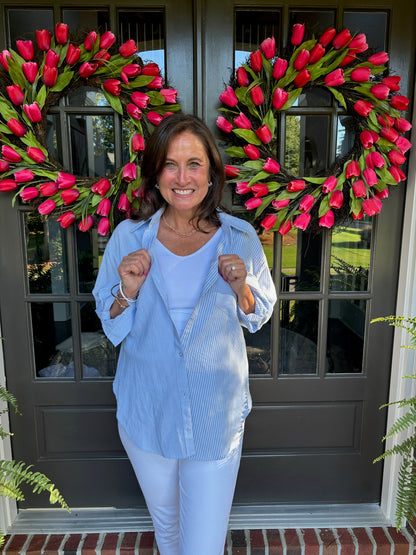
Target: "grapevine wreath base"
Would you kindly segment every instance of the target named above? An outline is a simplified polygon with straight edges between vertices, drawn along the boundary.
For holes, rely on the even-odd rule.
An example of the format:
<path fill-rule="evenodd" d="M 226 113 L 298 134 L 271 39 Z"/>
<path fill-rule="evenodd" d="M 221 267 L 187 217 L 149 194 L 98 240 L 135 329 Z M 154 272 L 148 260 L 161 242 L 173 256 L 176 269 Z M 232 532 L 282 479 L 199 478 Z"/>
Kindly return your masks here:
<path fill-rule="evenodd" d="M 244 195 L 245 207 L 254 213 L 254 221 L 264 228 L 285 234 L 293 227 L 302 230 L 317 230 L 339 224 L 350 218 L 361 219 L 364 214 L 371 216 L 379 213 L 390 188 L 407 178 L 401 169 L 411 144 L 404 135 L 412 126 L 401 114 L 408 109 L 409 99 L 397 93 L 400 89 L 400 76 L 389 75 L 386 65 L 389 58 L 386 52 L 370 53 L 364 33 L 352 37 L 348 28 L 338 32 L 330 27 L 317 39 L 303 41 L 305 26 L 297 23 L 292 29 L 291 43 L 280 56 L 276 54 L 276 42 L 274 37 L 265 39 L 257 50 L 251 53 L 247 62 L 237 69 L 229 84 L 219 97 L 222 104 L 217 123 L 222 132 L 230 162 L 225 168 L 229 183 L 236 184 L 236 193 Z M 329 91 L 353 122 L 355 139 L 351 151 L 321 175 L 310 177 L 292 175 L 277 159 L 277 120 L 279 113 L 291 107 L 302 92 L 313 87 L 321 87 Z"/>

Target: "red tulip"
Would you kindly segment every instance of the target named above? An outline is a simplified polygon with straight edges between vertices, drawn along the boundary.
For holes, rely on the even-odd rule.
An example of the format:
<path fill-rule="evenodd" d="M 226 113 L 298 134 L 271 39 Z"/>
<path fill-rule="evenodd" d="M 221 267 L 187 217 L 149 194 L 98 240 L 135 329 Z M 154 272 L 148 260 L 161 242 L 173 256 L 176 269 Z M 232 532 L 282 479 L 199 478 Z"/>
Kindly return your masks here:
<path fill-rule="evenodd" d="M 381 168 L 385 166 L 385 159 L 379 152 L 375 151 L 374 152 L 370 152 L 366 157 L 365 159 L 367 167 L 372 168 Z"/>
<path fill-rule="evenodd" d="M 128 182 L 135 180 L 137 177 L 137 168 L 135 163 L 131 162 L 125 165 L 123 169 L 122 175 L 122 179 L 123 179 Z"/>
<path fill-rule="evenodd" d="M 19 84 L 15 84 L 17 85 L 11 85 L 6 87 L 9 96 L 11 101 L 16 105 L 20 105 L 23 104 L 24 100 L 24 93 Z"/>
<path fill-rule="evenodd" d="M 57 183 L 59 189 L 66 189 L 70 188 L 74 186 L 76 182 L 76 179 L 74 175 L 67 173 L 63 172 L 59 172 L 58 174 L 58 178 L 56 180 L 56 185 Z"/>
<path fill-rule="evenodd" d="M 264 97 L 263 92 L 260 85 L 256 85 L 250 89 L 250 93 L 252 100 L 255 105 L 261 105 L 264 101 Z"/>
<path fill-rule="evenodd" d="M 296 192 L 305 189 L 306 185 L 305 181 L 300 179 L 296 180 L 294 180 L 288 183 L 287 187 L 286 187 L 289 192 Z"/>
<path fill-rule="evenodd" d="M 359 179 L 358 179 L 354 181 L 352 188 L 353 188 L 353 192 L 356 198 L 365 198 L 367 194 L 367 190 L 363 180 Z"/>
<path fill-rule="evenodd" d="M 38 123 L 42 121 L 42 115 L 39 106 L 38 102 L 34 102 L 30 105 L 26 104 L 22 106 L 26 115 L 30 121 L 34 123 Z"/>
<path fill-rule="evenodd" d="M 34 161 L 38 163 L 42 163 L 45 161 L 46 157 L 44 153 L 41 149 L 34 147 L 28 147 L 27 149 L 27 153 L 30 158 Z"/>
<path fill-rule="evenodd" d="M 369 80 L 371 76 L 371 69 L 367 67 L 360 67 L 352 70 L 351 74 L 351 78 L 353 81 L 360 82 L 365 82 Z"/>
<path fill-rule="evenodd" d="M 58 216 L 57 220 L 60 224 L 62 228 L 68 228 L 75 221 L 76 217 L 75 213 L 71 211 L 70 211 L 63 214 L 59 217 Z"/>
<path fill-rule="evenodd" d="M 84 46 L 85 50 L 90 51 L 92 51 L 94 47 L 95 43 L 97 39 L 97 33 L 94 31 L 90 31 L 84 41 Z"/>
<path fill-rule="evenodd" d="M 164 98 L 166 103 L 176 103 L 176 100 L 178 92 L 176 89 L 161 89 L 160 92 Z"/>
<path fill-rule="evenodd" d="M 366 101 L 362 100 L 357 100 L 353 106 L 356 112 L 360 115 L 364 117 L 367 117 L 370 113 L 374 107 L 374 105 Z"/>
<path fill-rule="evenodd" d="M 408 131 L 412 128 L 412 126 L 410 122 L 403 118 L 399 117 L 394 119 L 394 125 L 396 128 L 400 133 L 404 133 Z"/>
<path fill-rule="evenodd" d="M 309 213 L 305 212 L 296 217 L 293 223 L 293 226 L 298 229 L 305 231 L 308 226 L 310 222 L 311 216 Z"/>
<path fill-rule="evenodd" d="M 246 194 L 250 192 L 251 192 L 251 187 L 248 187 L 248 181 L 244 182 L 240 182 L 236 183 L 236 187 L 235 189 L 237 194 Z"/>
<path fill-rule="evenodd" d="M 111 201 L 107 198 L 103 198 L 99 203 L 97 209 L 97 214 L 102 216 L 106 216 L 110 213 L 111 207 Z"/>
<path fill-rule="evenodd" d="M 291 44 L 295 46 L 297 46 L 301 44 L 303 40 L 305 29 L 305 25 L 303 24 L 294 24 L 293 28 L 292 29 L 291 40 Z"/>
<path fill-rule="evenodd" d="M 408 107 L 409 102 L 408 98 L 402 95 L 396 95 L 392 97 L 390 101 L 390 105 L 394 108 L 400 111 L 406 111 Z"/>
<path fill-rule="evenodd" d="M 263 165 L 263 170 L 264 170 L 270 173 L 279 173 L 280 171 L 280 164 L 272 158 L 268 157 Z"/>
<path fill-rule="evenodd" d="M 85 232 L 89 230 L 92 226 L 94 222 L 94 219 L 92 215 L 88 215 L 85 217 L 79 222 L 78 227 L 80 231 Z"/>
<path fill-rule="evenodd" d="M 349 49 L 354 51 L 358 53 L 362 53 L 368 49 L 368 45 L 366 41 L 366 36 L 364 33 L 360 33 L 353 38 L 352 39 L 348 46 Z"/>
<path fill-rule="evenodd" d="M 293 81 L 296 87 L 299 88 L 303 87 L 311 78 L 311 74 L 308 69 L 304 68 L 304 69 L 300 71 Z"/>
<path fill-rule="evenodd" d="M 20 170 L 14 173 L 14 178 L 17 183 L 22 183 L 26 182 L 31 181 L 34 179 L 34 174 L 31 170 L 25 169 L 24 170 Z"/>
<path fill-rule="evenodd" d="M 262 56 L 260 50 L 257 50 L 250 53 L 250 62 L 252 69 L 256 72 L 260 72 L 262 68 L 263 64 L 263 61 Z"/>
<path fill-rule="evenodd" d="M 363 200 L 362 205 L 362 207 L 365 213 L 369 216 L 373 216 L 379 213 L 381 209 L 381 200 L 380 202 L 378 198 L 376 202 L 376 197 L 371 197 L 371 198 Z M 377 203 L 379 202 L 380 204 Z"/>
<path fill-rule="evenodd" d="M 330 228 L 333 226 L 334 222 L 334 215 L 331 209 L 328 212 L 319 219 L 319 226 L 323 227 Z"/>
<path fill-rule="evenodd" d="M 56 41 L 58 44 L 65 45 L 68 41 L 68 25 L 64 23 L 59 23 L 55 25 L 55 33 Z"/>
<path fill-rule="evenodd" d="M 348 51 L 344 58 L 343 59 L 339 64 L 340 67 L 343 67 L 349 64 L 353 61 L 354 61 L 356 57 L 356 53 L 352 51 Z"/>
<path fill-rule="evenodd" d="M 262 204 L 262 202 L 261 198 L 256 198 L 255 197 L 248 199 L 245 203 L 245 205 L 246 209 L 250 210 L 254 209 L 258 207 Z"/>
<path fill-rule="evenodd" d="M 151 89 L 159 89 L 163 87 L 164 81 L 163 83 L 163 78 L 159 76 L 155 76 L 151 82 L 149 83 L 148 83 L 147 87 Z"/>
<path fill-rule="evenodd" d="M 147 114 L 147 118 L 149 122 L 156 126 L 163 120 L 163 116 L 160 114 L 154 111 L 149 111 Z"/>
<path fill-rule="evenodd" d="M 274 64 L 273 69 L 273 78 L 277 80 L 278 80 L 283 77 L 287 69 L 288 63 L 287 59 L 281 58 L 277 58 Z"/>
<path fill-rule="evenodd" d="M 254 197 L 259 198 L 267 195 L 269 191 L 267 184 L 261 183 L 257 183 L 251 186 L 251 188 L 254 193 Z"/>
<path fill-rule="evenodd" d="M 120 75 L 124 83 L 127 85 L 129 84 L 129 78 L 134 77 L 140 74 L 141 73 L 141 69 L 140 65 L 136 64 L 126 64 L 121 71 Z"/>
<path fill-rule="evenodd" d="M 380 84 L 376 84 L 371 87 L 370 91 L 377 99 L 381 100 L 385 100 L 388 96 L 390 92 L 390 89 L 385 85 Z"/>
<path fill-rule="evenodd" d="M 332 209 L 337 209 L 341 208 L 344 199 L 342 191 L 336 190 L 334 190 L 330 198 L 329 205 Z"/>
<path fill-rule="evenodd" d="M 260 45 L 261 50 L 262 50 L 264 55 L 268 60 L 272 59 L 275 55 L 276 51 L 275 39 L 274 37 L 270 37 L 263 40 L 263 41 Z"/>
<path fill-rule="evenodd" d="M 259 129 L 255 130 L 255 132 L 257 136 L 264 144 L 268 144 L 271 141 L 273 137 L 271 132 L 269 128 L 266 124 L 263 124 Z"/>
<path fill-rule="evenodd" d="M 51 41 L 51 35 L 49 31 L 45 29 L 41 30 L 36 30 L 36 34 L 37 44 L 40 50 L 45 51 L 49 50 L 50 49 Z"/>
<path fill-rule="evenodd" d="M 123 212 L 128 212 L 130 209 L 130 202 L 127 196 L 124 192 L 120 197 L 118 204 L 118 209 Z"/>
<path fill-rule="evenodd" d="M 267 231 L 271 229 L 275 224 L 277 220 L 277 216 L 275 214 L 271 214 L 269 215 L 268 215 L 260 222 L 260 226 L 264 228 Z"/>
<path fill-rule="evenodd" d="M 7 145 L 2 145 L 2 154 L 5 160 L 9 162 L 20 162 L 22 158 L 21 157 L 19 153 L 14 149 L 11 147 Z"/>
<path fill-rule="evenodd" d="M 400 90 L 399 82 L 401 81 L 401 77 L 399 76 L 387 76 L 382 80 L 382 84 L 388 86 L 390 90 L 396 92 Z"/>
<path fill-rule="evenodd" d="M 408 139 L 402 136 L 399 136 L 396 141 L 395 144 L 399 149 L 402 153 L 404 153 L 408 151 L 411 147 L 412 145 Z"/>
<path fill-rule="evenodd" d="M 53 67 L 49 67 L 45 65 L 43 68 L 43 81 L 46 87 L 53 87 L 56 83 L 57 78 L 58 76 L 58 72 L 57 68 Z"/>
<path fill-rule="evenodd" d="M 104 217 L 103 217 L 98 224 L 97 229 L 97 233 L 102 236 L 106 236 L 108 233 L 110 229 L 110 222 L 108 218 Z"/>
<path fill-rule="evenodd" d="M 236 177 L 240 172 L 241 171 L 237 168 L 233 166 L 229 165 L 224 165 L 224 167 L 225 173 L 227 177 Z"/>
<path fill-rule="evenodd" d="M 337 185 L 337 178 L 334 176 L 328 176 L 324 182 L 322 186 L 322 191 L 325 195 L 326 194 L 334 190 Z"/>
<path fill-rule="evenodd" d="M 337 33 L 335 28 L 330 27 L 323 33 L 319 39 L 319 43 L 323 45 L 322 46 L 326 47 L 330 43 Z"/>
<path fill-rule="evenodd" d="M 34 55 L 34 46 L 32 41 L 30 40 L 22 41 L 24 40 L 17 40 L 16 42 L 16 46 L 19 53 L 26 61 L 30 61 L 33 59 Z"/>
<path fill-rule="evenodd" d="M 79 68 L 79 75 L 84 78 L 87 78 L 93 74 L 98 68 L 98 64 L 96 63 L 92 63 L 84 62 Z"/>
<path fill-rule="evenodd" d="M 46 182 L 48 183 L 43 183 L 39 186 L 40 194 L 43 196 L 51 196 L 55 195 L 58 191 L 58 187 L 56 183 L 54 182 Z"/>
<path fill-rule="evenodd" d="M 364 215 L 363 212 L 363 210 L 360 210 L 358 214 L 354 214 L 356 213 L 352 212 L 353 219 L 356 220 L 362 220 Z"/>
<path fill-rule="evenodd" d="M 132 94 L 132 101 L 138 106 L 142 109 L 146 108 L 150 100 L 150 98 L 147 94 L 140 92 L 137 91 Z"/>
<path fill-rule="evenodd" d="M 140 120 L 142 117 L 142 112 L 140 108 L 134 104 L 130 103 L 126 106 L 126 110 L 129 116 L 137 120 Z"/>
<path fill-rule="evenodd" d="M 131 144 L 132 152 L 137 153 L 144 150 L 145 146 L 145 143 L 143 135 L 139 134 L 133 134 L 131 140 Z"/>
<path fill-rule="evenodd" d="M 101 196 L 105 196 L 110 189 L 111 187 L 111 182 L 106 178 L 102 178 L 102 179 L 95 183 L 91 188 L 92 192 Z"/>
<path fill-rule="evenodd" d="M 41 215 L 46 215 L 50 213 L 56 208 L 56 204 L 52 199 L 48 199 L 40 204 L 38 207 L 38 210 Z"/>
<path fill-rule="evenodd" d="M 3 179 L 5 180 L 0 180 L 0 191 L 3 192 L 8 192 L 16 189 L 17 187 L 17 183 L 12 179 Z"/>
<path fill-rule="evenodd" d="M 12 59 L 12 57 L 9 51 L 7 50 L 3 50 L 0 54 L 0 62 L 3 67 L 6 71 L 9 71 L 8 62 L 8 58 Z"/>
<path fill-rule="evenodd" d="M 142 71 L 143 75 L 160 76 L 160 69 L 157 63 L 152 62 L 143 66 Z"/>
<path fill-rule="evenodd" d="M 16 136 L 21 137 L 27 133 L 27 129 L 18 121 L 14 118 L 10 118 L 7 122 L 8 127 Z"/>
<path fill-rule="evenodd" d="M 22 69 L 25 76 L 28 81 L 28 82 L 32 84 L 35 80 L 37 76 L 38 72 L 38 67 L 37 63 L 33 62 L 25 62 L 23 63 L 22 64 Z"/>
<path fill-rule="evenodd" d="M 378 182 L 377 174 L 375 173 L 374 169 L 370 168 L 367 168 L 363 170 L 363 175 L 366 182 L 368 186 L 373 186 L 377 184 Z"/>
<path fill-rule="evenodd" d="M 399 132 L 395 129 L 392 127 L 383 127 L 380 131 L 380 135 L 385 139 L 391 142 L 391 143 L 395 143 L 399 136 Z"/>
<path fill-rule="evenodd" d="M 302 199 L 299 205 L 299 210 L 302 212 L 309 212 L 315 202 L 315 198 L 311 195 L 305 195 Z"/>
<path fill-rule="evenodd" d="M 38 187 L 25 187 L 19 194 L 21 198 L 24 202 L 30 201 L 39 196 L 39 192 L 37 188 Z"/>
<path fill-rule="evenodd" d="M 290 200 L 291 199 L 280 200 L 276 200 L 276 199 L 272 201 L 272 206 L 277 210 L 279 210 L 285 207 L 289 204 Z"/>
<path fill-rule="evenodd" d="M 291 220 L 287 220 L 283 222 L 279 228 L 279 232 L 282 236 L 286 234 L 291 230 L 292 226 Z"/>
<path fill-rule="evenodd" d="M 289 96 L 289 93 L 282 88 L 278 87 L 273 94 L 273 98 L 272 100 L 273 106 L 276 110 L 280 110 L 285 104 Z"/>
<path fill-rule="evenodd" d="M 247 87 L 249 84 L 249 79 L 246 71 L 243 67 L 239 67 L 236 72 L 237 81 L 240 87 Z"/>
<path fill-rule="evenodd" d="M 368 62 L 372 63 L 374 65 L 383 65 L 387 63 L 389 59 L 389 57 L 387 52 L 380 52 L 374 54 L 368 58 Z"/>
<path fill-rule="evenodd" d="M 369 149 L 373 146 L 374 142 L 374 137 L 372 133 L 368 130 L 363 130 L 360 134 L 360 140 L 362 144 L 365 149 Z"/>
<path fill-rule="evenodd" d="M 333 87 L 341 85 L 345 82 L 344 74 L 343 69 L 339 68 L 326 75 L 325 78 L 325 85 L 328 86 Z"/>
<path fill-rule="evenodd" d="M 114 96 L 119 96 L 121 91 L 121 82 L 117 79 L 107 79 L 103 84 L 104 89 L 110 94 Z"/>
<path fill-rule="evenodd" d="M 70 204 L 76 200 L 79 197 L 80 193 L 78 189 L 72 188 L 68 188 L 70 189 L 65 189 L 61 190 L 60 194 L 61 198 L 63 201 L 64 205 L 66 205 Z"/>
<path fill-rule="evenodd" d="M 99 50 L 93 57 L 94 62 L 100 67 L 102 67 L 111 57 L 110 53 L 106 50 Z"/>
<path fill-rule="evenodd" d="M 376 196 L 380 199 L 388 198 L 389 194 L 389 191 L 387 185 L 384 189 L 380 190 L 376 190 Z"/>
<path fill-rule="evenodd" d="M 391 163 L 396 166 L 402 165 L 406 160 L 406 158 L 402 153 L 397 150 L 394 150 L 394 149 L 389 151 L 387 155 Z"/>
<path fill-rule="evenodd" d="M 81 49 L 77 46 L 72 45 L 74 44 L 69 44 L 66 56 L 66 63 L 69 65 L 73 65 L 77 63 L 79 59 L 81 54 Z"/>
<path fill-rule="evenodd" d="M 393 177 L 397 183 L 406 179 L 406 177 L 402 170 L 396 166 L 392 165 L 394 166 L 390 166 L 387 168 L 390 173 Z"/>
<path fill-rule="evenodd" d="M 7 161 L 3 160 L 0 159 L 0 172 L 5 172 L 9 170 L 10 166 L 10 165 Z"/>
<path fill-rule="evenodd" d="M 115 35 L 110 31 L 106 31 L 100 38 L 99 47 L 101 49 L 107 49 L 111 47 L 114 43 L 116 39 Z"/>
<path fill-rule="evenodd" d="M 135 42 L 132 38 L 121 45 L 119 49 L 119 52 L 122 57 L 129 57 L 136 53 L 138 49 Z"/>
<path fill-rule="evenodd" d="M 219 116 L 216 121 L 216 125 L 223 131 L 226 133 L 230 133 L 232 131 L 233 127 L 232 123 L 231 123 L 225 118 L 221 116 Z"/>
<path fill-rule="evenodd" d="M 232 87 L 231 86 L 227 86 L 226 90 L 219 95 L 219 97 L 220 101 L 230 107 L 235 107 L 238 103 L 238 99 Z"/>
<path fill-rule="evenodd" d="M 387 114 L 378 114 L 377 117 L 377 122 L 382 126 L 391 127 L 394 123 L 394 118 L 393 118 Z"/>
<path fill-rule="evenodd" d="M 351 39 L 351 35 L 349 29 L 345 29 L 339 33 L 334 37 L 332 45 L 336 50 L 340 50 L 341 49 L 349 43 Z"/>
<path fill-rule="evenodd" d="M 301 49 L 294 61 L 294 68 L 298 71 L 299 71 L 305 67 L 309 61 L 310 56 L 310 52 L 309 51 L 305 49 Z"/>
<path fill-rule="evenodd" d="M 318 42 L 312 49 L 310 52 L 309 65 L 314 64 L 320 60 L 323 56 L 325 54 L 325 50 L 324 46 L 320 43 Z"/>
<path fill-rule="evenodd" d="M 57 67 L 59 62 L 60 56 L 53 50 L 48 50 L 45 57 L 45 65 L 51 67 Z"/>
<path fill-rule="evenodd" d="M 251 129 L 251 123 L 249 119 L 241 112 L 240 113 L 236 118 L 235 116 L 234 120 L 233 120 L 236 126 L 241 129 Z"/>

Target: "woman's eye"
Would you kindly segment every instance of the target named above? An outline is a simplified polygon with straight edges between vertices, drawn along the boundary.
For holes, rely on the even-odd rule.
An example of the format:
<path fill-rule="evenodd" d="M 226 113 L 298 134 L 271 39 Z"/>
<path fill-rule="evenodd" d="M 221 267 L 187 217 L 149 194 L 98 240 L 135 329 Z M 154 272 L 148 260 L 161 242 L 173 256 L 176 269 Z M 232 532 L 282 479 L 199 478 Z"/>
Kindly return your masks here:
<path fill-rule="evenodd" d="M 197 162 L 191 162 L 190 166 L 193 168 L 196 168 L 200 166 L 201 165 Z"/>
<path fill-rule="evenodd" d="M 168 168 L 173 168 L 174 166 L 173 162 L 165 162 L 165 167 Z"/>

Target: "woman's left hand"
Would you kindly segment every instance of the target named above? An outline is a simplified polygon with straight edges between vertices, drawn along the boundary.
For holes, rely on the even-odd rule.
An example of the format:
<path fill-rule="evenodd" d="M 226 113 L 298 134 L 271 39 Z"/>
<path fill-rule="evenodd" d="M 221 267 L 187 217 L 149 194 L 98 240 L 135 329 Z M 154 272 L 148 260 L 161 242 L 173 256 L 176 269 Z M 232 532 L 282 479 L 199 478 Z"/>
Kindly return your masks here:
<path fill-rule="evenodd" d="M 230 254 L 220 255 L 218 259 L 218 269 L 221 276 L 228 282 L 232 289 L 237 295 L 241 292 L 245 285 L 247 273 L 244 261 L 238 255 Z"/>

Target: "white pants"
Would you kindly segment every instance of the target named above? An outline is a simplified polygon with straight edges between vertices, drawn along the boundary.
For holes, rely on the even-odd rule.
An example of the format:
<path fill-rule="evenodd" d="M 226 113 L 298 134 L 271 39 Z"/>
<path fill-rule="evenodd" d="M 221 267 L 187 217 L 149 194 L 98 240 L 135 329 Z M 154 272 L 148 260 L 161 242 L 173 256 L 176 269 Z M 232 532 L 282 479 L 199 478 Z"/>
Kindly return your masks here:
<path fill-rule="evenodd" d="M 147 504 L 154 525 L 157 544 L 161 555 L 223 555 L 229 517 L 241 455 L 241 442 L 239 448 L 235 449 L 228 458 L 217 461 L 196 461 L 185 459 L 168 459 L 156 454 L 141 450 L 132 442 L 123 428 L 119 426 L 120 437 L 134 470 Z"/>

